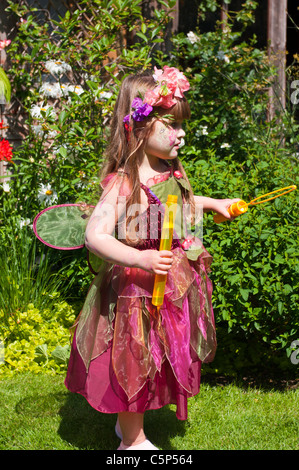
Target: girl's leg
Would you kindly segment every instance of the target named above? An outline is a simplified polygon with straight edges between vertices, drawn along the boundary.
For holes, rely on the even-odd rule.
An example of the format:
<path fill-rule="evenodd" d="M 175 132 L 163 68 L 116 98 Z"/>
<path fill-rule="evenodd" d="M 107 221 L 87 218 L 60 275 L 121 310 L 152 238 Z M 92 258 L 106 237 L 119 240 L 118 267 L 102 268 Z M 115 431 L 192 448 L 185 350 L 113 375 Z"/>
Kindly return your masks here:
<path fill-rule="evenodd" d="M 122 412 L 118 414 L 118 420 L 122 434 L 122 441 L 124 445 L 129 446 L 133 446 L 142 443 L 146 439 L 143 428 L 144 424 L 144 414 L 137 413 L 131 412 Z"/>

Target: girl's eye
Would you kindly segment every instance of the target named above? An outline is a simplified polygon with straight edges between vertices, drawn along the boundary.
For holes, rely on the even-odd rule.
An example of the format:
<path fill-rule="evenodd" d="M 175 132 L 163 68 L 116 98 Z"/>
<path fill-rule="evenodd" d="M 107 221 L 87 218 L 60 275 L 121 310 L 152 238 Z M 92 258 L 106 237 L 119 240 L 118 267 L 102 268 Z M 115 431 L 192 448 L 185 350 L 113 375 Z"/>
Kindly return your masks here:
<path fill-rule="evenodd" d="M 176 121 L 172 122 L 171 121 L 170 125 L 173 129 L 177 130 L 181 128 L 181 123 L 179 122 L 174 122 Z"/>

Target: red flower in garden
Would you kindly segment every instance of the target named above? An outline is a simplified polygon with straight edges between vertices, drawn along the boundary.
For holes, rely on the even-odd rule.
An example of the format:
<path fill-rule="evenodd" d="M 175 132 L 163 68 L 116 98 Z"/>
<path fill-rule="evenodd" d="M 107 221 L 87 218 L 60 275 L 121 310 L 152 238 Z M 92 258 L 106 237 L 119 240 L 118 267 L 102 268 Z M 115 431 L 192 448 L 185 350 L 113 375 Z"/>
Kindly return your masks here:
<path fill-rule="evenodd" d="M 0 161 L 6 161 L 10 162 L 12 158 L 13 154 L 12 152 L 12 148 L 8 140 L 4 139 L 3 139 L 1 140 L 0 141 Z"/>

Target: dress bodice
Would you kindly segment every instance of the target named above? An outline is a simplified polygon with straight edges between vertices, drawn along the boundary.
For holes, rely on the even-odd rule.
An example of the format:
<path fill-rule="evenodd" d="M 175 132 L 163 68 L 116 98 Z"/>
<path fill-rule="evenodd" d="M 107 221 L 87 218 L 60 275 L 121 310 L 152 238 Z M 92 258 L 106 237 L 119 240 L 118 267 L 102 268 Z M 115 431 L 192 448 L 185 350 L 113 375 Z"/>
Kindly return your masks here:
<path fill-rule="evenodd" d="M 162 226 L 162 221 L 161 202 L 153 192 L 144 184 L 140 183 L 141 188 L 143 189 L 147 196 L 148 202 L 148 208 L 142 213 L 140 217 L 140 224 L 146 227 L 146 237 L 147 238 L 143 237 L 143 241 L 136 247 L 140 250 L 153 249 L 159 249 L 160 245 L 161 234 Z M 173 238 L 172 245 L 172 249 L 182 246 L 177 238 Z M 152 234 L 156 235 L 153 238 Z M 153 212 L 157 212 L 154 215 Z"/>

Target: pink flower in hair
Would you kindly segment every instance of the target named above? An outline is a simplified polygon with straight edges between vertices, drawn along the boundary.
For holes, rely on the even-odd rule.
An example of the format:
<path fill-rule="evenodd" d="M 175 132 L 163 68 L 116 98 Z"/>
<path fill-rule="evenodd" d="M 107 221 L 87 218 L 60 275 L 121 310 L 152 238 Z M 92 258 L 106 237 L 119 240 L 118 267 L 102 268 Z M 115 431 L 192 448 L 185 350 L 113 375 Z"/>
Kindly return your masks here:
<path fill-rule="evenodd" d="M 173 99 L 173 93 L 169 88 L 164 85 L 160 86 L 158 86 L 153 90 L 151 90 L 145 93 L 144 101 L 150 105 L 153 106 L 160 106 L 163 108 L 169 108 L 176 104 L 177 101 Z"/>
<path fill-rule="evenodd" d="M 148 91 L 145 95 L 144 101 L 152 106 L 160 106 L 164 108 L 169 108 L 176 104 L 177 100 L 183 98 L 183 93 L 189 89 L 190 85 L 184 74 L 177 69 L 173 67 L 164 66 L 162 70 L 155 67 L 154 70 L 155 72 L 153 76 L 158 83 L 157 87 L 152 90 Z"/>

